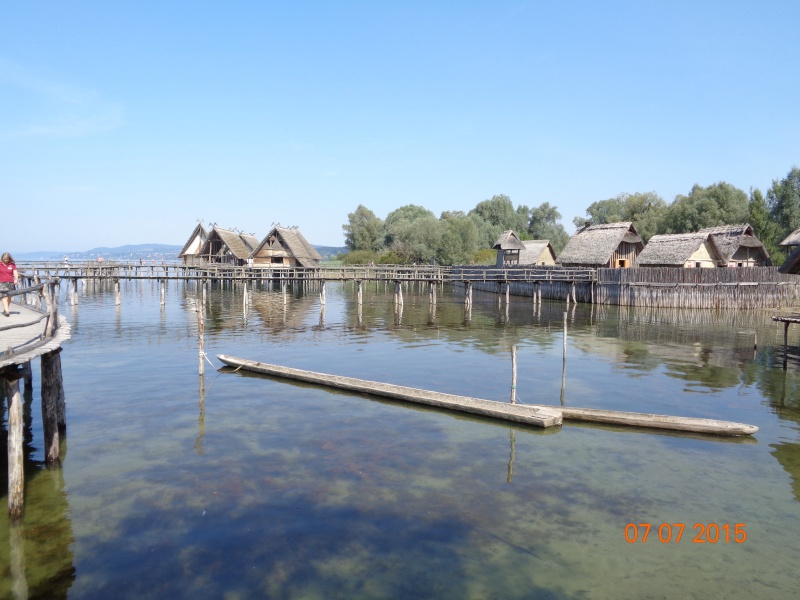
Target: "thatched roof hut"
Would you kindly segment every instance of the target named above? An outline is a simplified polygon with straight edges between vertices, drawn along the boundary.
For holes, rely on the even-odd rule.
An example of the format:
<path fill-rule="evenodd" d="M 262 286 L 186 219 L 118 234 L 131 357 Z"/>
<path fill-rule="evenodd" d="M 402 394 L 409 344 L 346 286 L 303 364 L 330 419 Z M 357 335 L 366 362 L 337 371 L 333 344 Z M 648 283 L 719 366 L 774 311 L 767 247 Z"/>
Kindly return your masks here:
<path fill-rule="evenodd" d="M 753 229 L 748 223 L 741 224 L 720 226 L 701 229 L 698 233 L 710 234 L 722 260 L 722 266 L 737 267 L 768 266 L 772 264 L 768 253 L 762 242 L 754 234 Z"/>
<path fill-rule="evenodd" d="M 208 238 L 208 234 L 202 224 L 198 223 L 194 229 L 188 240 L 178 255 L 178 258 L 182 259 L 184 264 L 192 264 L 196 261 L 197 257 Z"/>
<path fill-rule="evenodd" d="M 604 268 L 627 268 L 635 265 L 638 255 L 644 248 L 643 242 L 632 222 L 613 223 L 593 225 L 588 223 L 574 234 L 556 260 L 559 265 L 566 266 Z"/>
<path fill-rule="evenodd" d="M 665 234 L 652 236 L 643 251 L 639 255 L 637 259 L 637 266 L 648 267 L 716 268 L 721 265 L 720 255 L 710 234 L 702 233 L 689 233 L 687 234 Z"/>
<path fill-rule="evenodd" d="M 241 265 L 246 264 L 248 258 L 258 244 L 257 238 L 251 234 L 245 234 L 237 231 L 220 228 L 215 226 L 208 235 L 208 239 L 198 254 L 199 258 L 207 262 Z"/>
<path fill-rule="evenodd" d="M 556 257 L 555 251 L 549 240 L 524 240 L 523 243 L 526 249 L 520 252 L 519 264 L 524 265 L 545 265 L 550 266 L 555 265 Z"/>
<path fill-rule="evenodd" d="M 501 267 L 509 265 L 519 264 L 520 260 L 520 253 L 525 250 L 525 246 L 513 230 L 505 230 L 498 238 L 492 248 L 498 250 L 496 263 L 497 267 Z"/>
<path fill-rule="evenodd" d="M 800 229 L 796 229 L 791 233 L 782 241 L 780 242 L 779 246 L 800 246 Z"/>
<path fill-rule="evenodd" d="M 287 228 L 275 226 L 267 235 L 254 249 L 250 257 L 256 265 L 264 265 L 268 264 L 277 267 L 303 267 L 307 268 L 318 266 L 322 257 L 308 242 L 297 228 Z"/>

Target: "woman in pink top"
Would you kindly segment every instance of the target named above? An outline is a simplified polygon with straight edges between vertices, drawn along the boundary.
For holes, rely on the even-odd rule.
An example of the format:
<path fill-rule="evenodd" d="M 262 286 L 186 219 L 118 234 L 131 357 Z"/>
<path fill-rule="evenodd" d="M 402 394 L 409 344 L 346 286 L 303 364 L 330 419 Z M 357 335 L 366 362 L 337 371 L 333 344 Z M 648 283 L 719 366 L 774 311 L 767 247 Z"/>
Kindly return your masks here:
<path fill-rule="evenodd" d="M 8 252 L 4 252 L 0 258 L 0 291 L 12 291 L 19 282 L 19 273 L 12 257 Z M 3 308 L 3 315 L 9 317 L 10 297 L 5 296 L 2 298 Z"/>

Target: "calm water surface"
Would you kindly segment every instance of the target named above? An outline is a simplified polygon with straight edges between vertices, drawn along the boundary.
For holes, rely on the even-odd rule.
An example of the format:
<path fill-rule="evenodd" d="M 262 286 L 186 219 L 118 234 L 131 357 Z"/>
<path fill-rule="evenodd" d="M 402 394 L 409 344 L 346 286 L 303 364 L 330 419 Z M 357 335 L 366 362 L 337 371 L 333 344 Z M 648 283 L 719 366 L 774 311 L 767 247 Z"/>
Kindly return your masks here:
<path fill-rule="evenodd" d="M 562 303 L 551 303 L 533 311 L 529 299 L 514 298 L 508 311 L 492 295 L 476 294 L 471 320 L 466 320 L 460 290 L 442 289 L 434 315 L 429 311 L 427 290 L 407 290 L 402 315 L 394 313 L 391 291 L 367 284 L 360 319 L 353 285 L 329 285 L 324 313 L 316 291 L 293 290 L 285 303 L 279 291 L 255 290 L 245 311 L 241 289 L 212 289 L 208 296 L 205 348 L 214 366 L 206 364 L 205 392 L 199 391 L 195 285 L 170 283 L 164 309 L 153 282 L 122 283 L 122 306 L 107 287 L 82 288 L 78 306 L 60 305 L 74 329 L 62 355 L 67 403 L 68 436 L 61 470 L 44 470 L 37 362 L 29 414 L 25 521 L 18 529 L 7 526 L 7 479 L 0 486 L 0 597 L 141 598 L 794 598 L 797 591 L 800 540 L 800 365 L 792 361 L 786 374 L 781 368 L 782 330 L 764 313 L 654 312 L 583 306 L 570 309 L 565 385 L 562 391 Z M 518 397 L 524 402 L 569 405 L 729 419 L 760 426 L 754 438 L 732 440 L 573 424 L 545 432 L 239 373 L 221 372 L 214 354 L 223 353 L 284 365 L 499 400 L 509 398 L 511 346 L 518 345 Z M 730 525 L 730 542 L 693 543 L 697 524 Z M 681 541 L 659 542 L 657 528 L 661 523 L 686 525 Z M 627 543 L 624 530 L 629 523 L 653 525 L 646 542 Z M 745 524 L 746 542 L 732 541 L 736 523 Z"/>

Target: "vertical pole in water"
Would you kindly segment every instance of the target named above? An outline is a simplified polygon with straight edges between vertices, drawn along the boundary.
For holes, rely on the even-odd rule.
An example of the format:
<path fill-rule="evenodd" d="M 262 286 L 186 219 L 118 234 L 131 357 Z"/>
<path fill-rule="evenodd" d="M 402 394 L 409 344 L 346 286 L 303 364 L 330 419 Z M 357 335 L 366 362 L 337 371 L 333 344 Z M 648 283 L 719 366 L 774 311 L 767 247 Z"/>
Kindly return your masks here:
<path fill-rule="evenodd" d="M 516 404 L 517 370 L 517 346 L 513 344 L 512 349 L 512 372 L 511 389 L 510 396 L 511 404 Z"/>
<path fill-rule="evenodd" d="M 787 370 L 788 352 L 788 335 L 789 323 L 788 321 L 784 323 L 784 347 L 783 366 L 783 370 Z"/>
<path fill-rule="evenodd" d="M 323 306 L 327 305 L 326 304 L 326 288 L 324 279 L 321 283 L 320 296 L 320 304 Z M 359 294 L 360 292 L 360 281 L 359 283 Z"/>
<path fill-rule="evenodd" d="M 20 521 L 23 515 L 24 493 L 23 448 L 23 417 L 22 394 L 20 393 L 18 381 L 20 376 L 16 370 L 8 372 L 5 376 L 6 394 L 8 405 L 8 501 L 9 520 L 15 522 Z"/>
<path fill-rule="evenodd" d="M 60 433 L 66 430 L 65 400 L 60 357 L 61 348 L 41 356 L 41 396 L 43 428 L 45 443 L 45 454 L 47 464 L 58 464 L 60 457 L 60 446 L 61 438 Z"/>
<path fill-rule="evenodd" d="M 563 337 L 563 350 L 562 373 L 562 380 L 560 401 L 562 406 L 564 405 L 565 385 L 566 356 L 567 348 L 567 312 L 565 311 L 563 315 L 563 326 L 564 330 Z"/>
<path fill-rule="evenodd" d="M 508 307 L 510 303 L 510 282 L 506 282 L 506 291 L 505 298 L 506 306 Z"/>
<path fill-rule="evenodd" d="M 165 280 L 161 279 L 160 282 L 160 304 L 163 308 L 165 305 Z"/>
<path fill-rule="evenodd" d="M 78 280 L 77 278 L 73 278 L 72 283 L 72 291 L 71 304 L 73 305 L 77 305 L 78 303 Z"/>
<path fill-rule="evenodd" d="M 114 285 L 115 293 L 115 303 L 118 307 L 121 303 L 120 284 L 119 279 L 115 279 Z"/>
<path fill-rule="evenodd" d="M 287 284 L 285 280 L 282 280 L 281 283 L 282 296 L 284 307 L 287 303 Z"/>
<path fill-rule="evenodd" d="M 22 370 L 24 382 L 24 388 L 25 392 L 31 392 L 33 387 L 32 380 L 32 373 L 31 362 L 29 361 L 22 366 Z"/>
<path fill-rule="evenodd" d="M 202 305 L 197 308 L 198 330 L 199 356 L 199 375 L 204 376 L 204 355 L 205 357 L 204 348 L 204 308 Z M 202 391 L 204 384 L 202 376 L 200 380 L 201 389 Z"/>
<path fill-rule="evenodd" d="M 357 280 L 357 303 L 359 307 L 361 307 L 363 303 L 363 295 L 362 282 L 361 280 Z"/>

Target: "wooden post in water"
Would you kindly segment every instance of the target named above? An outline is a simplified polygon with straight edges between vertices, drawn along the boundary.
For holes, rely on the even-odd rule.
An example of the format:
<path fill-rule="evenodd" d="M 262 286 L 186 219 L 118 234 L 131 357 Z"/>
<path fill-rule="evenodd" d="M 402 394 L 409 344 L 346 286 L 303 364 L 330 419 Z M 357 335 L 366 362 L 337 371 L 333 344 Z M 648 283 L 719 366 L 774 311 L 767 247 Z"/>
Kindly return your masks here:
<path fill-rule="evenodd" d="M 783 370 L 787 370 L 788 354 L 788 331 L 790 323 L 788 321 L 784 323 L 784 346 L 783 365 Z"/>
<path fill-rule="evenodd" d="M 436 285 L 432 280 L 429 284 L 429 302 L 431 305 L 435 305 L 437 301 L 436 294 Z"/>
<path fill-rule="evenodd" d="M 506 282 L 506 292 L 505 297 L 506 307 L 508 307 L 510 303 L 510 286 L 511 286 L 510 282 Z"/>
<path fill-rule="evenodd" d="M 198 330 L 199 356 L 199 370 L 201 390 L 204 389 L 204 378 L 202 377 L 204 374 L 204 359 L 205 355 L 204 348 L 204 308 L 202 305 L 197 308 Z"/>
<path fill-rule="evenodd" d="M 29 361 L 20 367 L 22 371 L 24 382 L 24 388 L 25 392 L 31 392 L 33 387 L 32 380 L 32 375 L 31 362 Z"/>
<path fill-rule="evenodd" d="M 321 306 L 325 306 L 326 304 L 326 289 L 325 280 L 322 280 L 321 284 L 320 293 L 320 302 Z M 359 283 L 359 293 L 360 291 L 360 281 Z"/>
<path fill-rule="evenodd" d="M 161 307 L 165 307 L 165 280 L 161 278 L 160 283 L 160 303 Z"/>
<path fill-rule="evenodd" d="M 517 346 L 513 344 L 512 349 L 512 372 L 511 387 L 510 398 L 511 404 L 516 404 L 517 370 Z"/>
<path fill-rule="evenodd" d="M 115 279 L 114 281 L 115 297 L 115 305 L 120 306 L 121 302 L 120 284 L 119 279 Z"/>
<path fill-rule="evenodd" d="M 515 455 L 515 430 L 511 429 L 509 430 L 510 448 L 510 453 L 508 466 L 507 473 L 507 483 L 512 483 L 513 477 L 513 466 Z"/>
<path fill-rule="evenodd" d="M 361 281 L 360 279 L 356 281 L 357 287 L 357 303 L 360 309 L 363 303 L 363 298 L 362 279 Z M 360 320 L 359 323 L 360 325 Z"/>
<path fill-rule="evenodd" d="M 567 350 L 567 312 L 565 311 L 563 315 L 563 349 L 562 372 L 562 376 L 561 395 L 560 399 L 562 407 L 564 405 L 565 385 L 566 356 Z"/>
<path fill-rule="evenodd" d="M 24 495 L 23 446 L 23 415 L 22 396 L 20 392 L 18 382 L 21 374 L 16 370 L 8 370 L 4 375 L 8 408 L 8 499 L 9 521 L 18 522 L 23 517 Z"/>
<path fill-rule="evenodd" d="M 72 281 L 72 285 L 71 304 L 76 306 L 78 303 L 78 279 L 73 277 Z"/>
<path fill-rule="evenodd" d="M 43 430 L 45 442 L 44 452 L 47 464 L 58 464 L 60 457 L 60 433 L 66 431 L 65 399 L 60 357 L 61 347 L 51 352 L 41 356 L 41 395 Z"/>

